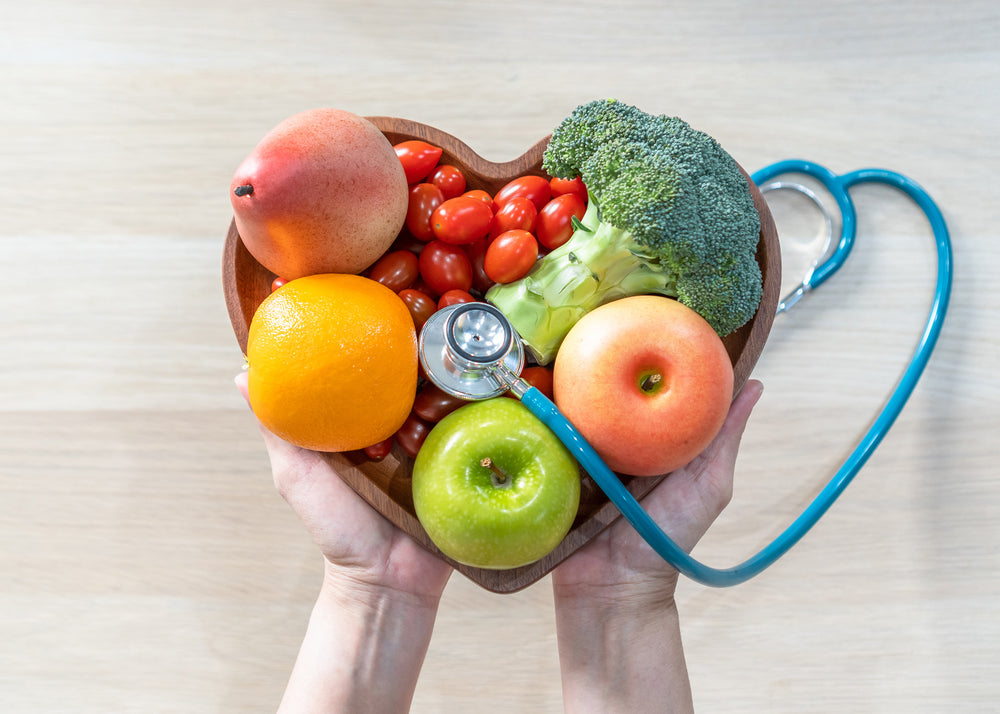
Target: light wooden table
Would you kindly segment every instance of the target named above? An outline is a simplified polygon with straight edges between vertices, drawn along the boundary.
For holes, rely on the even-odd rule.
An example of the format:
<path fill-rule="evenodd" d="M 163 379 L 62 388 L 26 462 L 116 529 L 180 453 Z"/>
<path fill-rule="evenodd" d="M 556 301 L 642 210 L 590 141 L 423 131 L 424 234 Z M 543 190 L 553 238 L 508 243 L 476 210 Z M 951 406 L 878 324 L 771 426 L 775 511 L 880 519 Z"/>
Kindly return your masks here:
<path fill-rule="evenodd" d="M 320 579 L 319 557 L 274 488 L 256 427 L 231 382 L 242 362 L 227 320 L 220 282 L 221 246 L 230 215 L 226 191 L 234 168 L 265 131 L 290 113 L 320 105 L 418 120 L 450 131 L 495 161 L 515 157 L 582 101 L 611 96 L 685 119 L 714 135 L 750 170 L 795 155 L 844 171 L 871 165 L 897 169 L 922 183 L 942 206 L 954 237 L 956 277 L 951 310 L 939 347 L 911 402 L 883 445 L 834 509 L 796 549 L 761 577 L 734 589 L 714 590 L 683 582 L 678 595 L 696 703 L 705 712 L 888 712 L 995 711 L 1000 622 L 998 437 L 1000 414 L 997 198 L 1000 10 L 995 2 L 543 3 L 286 2 L 73 3 L 4 3 L 0 16 L 0 336 L 0 707 L 3 712 L 245 712 L 275 709 Z M 855 193 L 861 218 L 857 249 L 843 272 L 776 325 L 756 374 L 767 386 L 741 451 L 735 501 L 696 552 L 712 564 L 731 565 L 768 541 L 809 501 L 862 431 L 907 360 L 929 303 L 934 265 L 929 229 L 917 209 L 888 188 L 860 188 Z M 546 580 L 515 595 L 495 596 L 455 575 L 447 590 L 412 711 L 558 711 L 561 707 L 550 591 Z M 786 234 L 813 229 L 808 215 L 790 204 L 775 208 Z"/>

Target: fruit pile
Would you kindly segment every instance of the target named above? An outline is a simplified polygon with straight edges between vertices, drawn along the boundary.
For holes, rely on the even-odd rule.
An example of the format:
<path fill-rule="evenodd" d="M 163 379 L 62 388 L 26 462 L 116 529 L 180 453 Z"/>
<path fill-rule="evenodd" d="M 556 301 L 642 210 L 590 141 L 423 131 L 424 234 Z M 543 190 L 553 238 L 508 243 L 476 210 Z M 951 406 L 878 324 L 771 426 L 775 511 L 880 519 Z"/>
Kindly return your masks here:
<path fill-rule="evenodd" d="M 516 400 L 502 397 L 474 405 L 445 393 L 420 373 L 416 336 L 434 312 L 452 304 L 481 300 L 492 286 L 522 279 L 541 256 L 567 242 L 586 211 L 589 197 L 582 182 L 532 174 L 516 177 L 492 195 L 468 184 L 462 169 L 445 161 L 442 148 L 416 139 L 393 144 L 370 121 L 337 109 L 316 109 L 290 117 L 266 135 L 236 171 L 230 190 L 236 227 L 247 250 L 276 277 L 270 293 L 254 314 L 246 344 L 250 406 L 263 425 L 292 444 L 319 451 L 356 452 L 378 462 L 397 448 L 413 459 L 413 496 L 418 518 L 441 549 L 458 561 L 485 568 L 511 568 L 539 559 L 568 533 L 578 507 L 581 481 L 575 461 L 547 428 Z M 732 393 L 732 368 L 721 340 L 700 316 L 669 297 L 638 296 L 619 299 L 588 314 L 567 338 L 552 366 L 527 365 L 520 376 L 554 401 L 614 469 L 631 475 L 659 475 L 688 462 L 720 428 Z"/>

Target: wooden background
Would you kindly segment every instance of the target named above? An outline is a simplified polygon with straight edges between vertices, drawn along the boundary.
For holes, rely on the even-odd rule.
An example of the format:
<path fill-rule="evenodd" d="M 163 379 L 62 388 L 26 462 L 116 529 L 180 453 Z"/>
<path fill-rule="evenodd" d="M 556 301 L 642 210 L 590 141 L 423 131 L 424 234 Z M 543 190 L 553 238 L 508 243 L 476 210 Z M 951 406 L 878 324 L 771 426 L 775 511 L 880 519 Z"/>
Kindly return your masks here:
<path fill-rule="evenodd" d="M 196 2 L 150 3 L 0 2 L 0 336 L 0 712 L 267 712 L 279 701 L 320 580 L 320 559 L 292 513 L 275 492 L 258 430 L 231 381 L 243 364 L 221 297 L 221 248 L 231 214 L 226 192 L 235 166 L 269 128 L 291 113 L 325 104 L 367 115 L 400 116 L 441 127 L 493 160 L 513 159 L 581 102 L 611 96 L 684 119 L 715 136 L 749 171 L 790 156 L 814 160 L 840 172 L 873 165 L 896 169 L 919 181 L 941 205 L 954 237 L 956 278 L 951 309 L 938 349 L 909 405 L 876 455 L 821 524 L 783 560 L 750 583 L 722 591 L 682 582 L 678 596 L 696 704 L 704 712 L 993 712 L 1000 690 L 996 671 L 1000 633 L 998 431 L 1000 416 L 997 190 L 1000 7 L 991 0 L 953 2 L 522 2 Z M 808 503 L 856 441 L 904 367 L 926 316 L 935 270 L 930 232 L 919 210 L 889 188 L 855 189 L 860 221 L 857 247 L 845 269 L 776 325 L 755 375 L 766 384 L 740 454 L 735 501 L 695 552 L 710 564 L 733 565 L 770 540 Z M 562 705 L 548 580 L 514 595 L 493 595 L 455 574 L 448 587 L 412 711 L 559 711 Z M 805 267 L 794 246 L 815 234 L 819 219 L 790 197 L 774 197 L 789 282 Z"/>

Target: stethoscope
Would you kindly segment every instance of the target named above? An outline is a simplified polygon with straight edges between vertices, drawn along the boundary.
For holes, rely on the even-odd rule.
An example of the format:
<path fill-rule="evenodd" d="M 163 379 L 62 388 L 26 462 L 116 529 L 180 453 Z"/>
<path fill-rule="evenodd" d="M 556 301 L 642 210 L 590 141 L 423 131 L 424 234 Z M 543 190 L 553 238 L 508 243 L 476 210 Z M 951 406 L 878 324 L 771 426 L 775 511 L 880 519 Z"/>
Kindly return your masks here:
<path fill-rule="evenodd" d="M 856 240 L 856 212 L 848 189 L 863 183 L 885 184 L 903 192 L 922 209 L 930 223 L 937 248 L 937 272 L 935 294 L 921 337 L 903 375 L 867 432 L 828 483 L 796 519 L 768 545 L 738 566 L 721 569 L 708 566 L 692 557 L 669 538 L 551 400 L 518 376 L 526 360 L 520 338 L 500 310 L 487 303 L 460 303 L 438 311 L 426 322 L 419 339 L 420 361 L 428 377 L 444 391 L 467 400 L 487 399 L 510 391 L 557 436 L 625 518 L 659 555 L 678 571 L 699 583 L 720 588 L 745 582 L 769 567 L 800 541 L 837 500 L 881 442 L 904 407 L 927 364 L 939 336 L 949 300 L 952 277 L 951 242 L 942 213 L 924 189 L 906 176 L 883 169 L 863 169 L 840 176 L 817 164 L 800 160 L 784 160 L 760 170 L 750 177 L 763 193 L 774 190 L 794 190 L 806 196 L 818 206 L 826 222 L 828 243 L 799 286 L 778 303 L 777 313 L 786 312 L 809 292 L 830 278 L 845 262 Z M 789 173 L 812 177 L 826 188 L 837 204 L 841 217 L 840 240 L 830 252 L 833 235 L 833 217 L 817 194 L 802 183 L 771 180 Z"/>

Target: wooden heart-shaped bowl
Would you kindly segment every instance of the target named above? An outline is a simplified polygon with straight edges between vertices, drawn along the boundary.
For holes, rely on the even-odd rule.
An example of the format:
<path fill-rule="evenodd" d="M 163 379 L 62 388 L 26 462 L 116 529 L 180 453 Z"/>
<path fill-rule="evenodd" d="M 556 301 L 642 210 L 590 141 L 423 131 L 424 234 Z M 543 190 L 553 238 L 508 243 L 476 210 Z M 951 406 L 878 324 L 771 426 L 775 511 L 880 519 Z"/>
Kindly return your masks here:
<path fill-rule="evenodd" d="M 580 507 L 570 532 L 553 552 L 535 563 L 511 570 L 493 570 L 470 567 L 450 560 L 435 547 L 415 516 L 411 490 L 412 459 L 398 447 L 380 463 L 367 460 L 362 453 L 331 453 L 324 456 L 348 484 L 387 519 L 479 585 L 496 593 L 508 593 L 523 589 L 538 580 L 620 517 L 619 511 L 589 477 L 584 473 Z M 429 126 L 398 118 L 368 117 L 393 144 L 410 139 L 422 139 L 443 149 L 441 162 L 458 166 L 466 175 L 468 189 L 483 189 L 492 195 L 511 179 L 526 174 L 545 175 L 540 166 L 549 137 L 542 139 L 519 158 L 503 163 L 488 162 L 453 136 Z M 780 289 L 780 250 L 774 221 L 763 197 L 751 181 L 753 197 L 760 214 L 762 228 L 756 256 L 763 275 L 763 298 L 755 318 L 741 328 L 723 339 L 734 367 L 734 396 L 746 382 L 763 349 L 775 315 Z M 256 309 L 268 295 L 275 275 L 259 264 L 246 249 L 232 221 L 224 244 L 223 283 L 228 312 L 240 347 L 246 353 L 249 326 Z M 641 499 L 666 476 L 636 478 L 622 475 L 622 480 L 637 499 Z"/>

